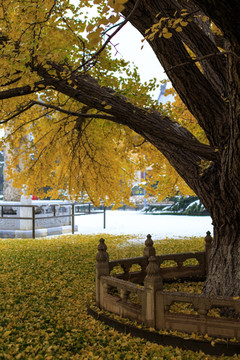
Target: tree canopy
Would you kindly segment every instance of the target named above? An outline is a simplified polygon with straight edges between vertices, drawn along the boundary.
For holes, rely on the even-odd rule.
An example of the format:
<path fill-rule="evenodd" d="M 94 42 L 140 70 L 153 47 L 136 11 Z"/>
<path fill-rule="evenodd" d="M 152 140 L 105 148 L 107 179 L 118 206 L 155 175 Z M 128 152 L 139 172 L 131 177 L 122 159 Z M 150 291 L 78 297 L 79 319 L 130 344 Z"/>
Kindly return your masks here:
<path fill-rule="evenodd" d="M 123 125 L 128 125 L 119 112 L 112 114 L 113 106 L 109 101 L 108 88 L 111 83 L 111 95 L 118 98 L 119 105 L 125 107 L 126 103 L 133 112 L 135 107 L 147 113 L 159 110 L 167 115 L 169 111 L 178 122 L 179 103 L 174 113 L 173 108 L 163 109 L 148 93 L 156 87 L 154 80 L 147 83 L 141 84 L 137 69 L 130 68 L 129 64 L 112 56 L 111 45 L 105 43 L 112 37 L 107 32 L 118 23 L 117 30 L 123 25 L 124 19 L 118 12 L 123 9 L 123 2 L 83 1 L 75 6 L 68 1 L 6 1 L 1 7 L 2 16 L 1 21 L 1 88 L 1 117 L 3 125 L 7 130 L 4 142 L 8 142 L 12 153 L 11 161 L 8 166 L 8 176 L 14 180 L 14 185 L 28 193 L 43 196 L 43 186 L 49 188 L 49 194 L 56 198 L 61 193 L 71 195 L 76 198 L 85 194 L 95 203 L 101 201 L 118 204 L 122 201 L 128 202 L 132 184 L 134 182 L 137 169 L 152 168 L 148 183 L 148 192 L 157 194 L 161 199 L 181 188 L 182 193 L 191 193 L 190 189 L 159 151 L 142 137 L 142 131 L 136 131 L 136 126 L 130 126 L 134 131 Z M 84 84 L 93 86 L 98 98 L 97 104 L 77 98 L 70 93 L 83 86 L 77 83 L 80 79 Z M 42 78 L 47 74 L 60 85 L 69 87 L 67 92 L 59 90 Z M 87 11 L 91 5 L 95 5 L 94 9 L 97 16 L 88 16 Z M 83 94 L 95 96 L 90 89 L 83 89 Z M 152 182 L 159 185 L 153 189 Z M 107 40 L 102 37 L 105 32 Z M 19 174 L 19 163 L 22 170 Z"/>

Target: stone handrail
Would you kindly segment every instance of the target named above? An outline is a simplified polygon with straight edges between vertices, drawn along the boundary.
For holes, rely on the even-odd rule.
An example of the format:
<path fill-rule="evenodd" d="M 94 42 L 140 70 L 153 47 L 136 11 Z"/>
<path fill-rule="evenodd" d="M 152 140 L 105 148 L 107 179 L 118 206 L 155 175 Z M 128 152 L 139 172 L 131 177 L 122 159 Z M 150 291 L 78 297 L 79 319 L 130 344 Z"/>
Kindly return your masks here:
<path fill-rule="evenodd" d="M 101 307 L 108 311 L 113 312 L 121 316 L 130 317 L 135 320 L 140 321 L 144 321 L 144 305 L 143 307 L 144 299 L 144 288 L 137 285 L 131 282 L 111 277 L 112 276 L 102 276 L 100 284 L 100 301 Z M 137 295 L 139 302 L 137 303 L 130 300 L 129 298 L 131 294 Z M 114 291 L 117 292 L 117 293 L 112 292 Z"/>
<path fill-rule="evenodd" d="M 156 330 L 164 329 L 189 333 L 195 332 L 198 333 L 207 334 L 214 337 L 235 338 L 240 339 L 240 324 L 239 319 L 214 317 L 208 315 L 208 311 L 215 308 L 224 308 L 225 312 L 227 308 L 236 313 L 240 314 L 240 301 L 229 297 L 209 297 L 198 294 L 190 294 L 175 292 L 170 292 L 156 291 L 156 301 L 155 326 Z M 177 313 L 171 312 L 171 306 L 175 303 L 189 303 L 194 311 L 190 314 Z"/>
<path fill-rule="evenodd" d="M 127 267 L 128 271 L 130 269 L 132 265 L 136 264 L 141 266 L 144 269 L 147 265 L 147 261 L 146 257 L 142 256 L 143 257 L 128 258 L 115 260 L 109 261 L 109 265 L 110 271 L 114 269 L 114 267 L 121 266 L 123 270 L 124 272 Z"/>
<path fill-rule="evenodd" d="M 163 280 L 175 277 L 177 273 L 180 278 L 191 275 L 205 275 L 207 274 L 211 245 L 211 237 L 209 231 L 205 239 L 206 243 L 205 252 L 161 255 L 155 256 L 155 251 L 149 238 L 145 241 L 146 246 L 143 257 L 117 260 L 110 262 L 104 239 L 100 239 L 96 261 L 96 302 L 99 307 L 128 318 L 139 321 L 150 327 L 153 327 L 158 330 L 162 329 L 178 331 L 189 333 L 196 333 L 207 334 L 213 337 L 233 338 L 240 339 L 240 320 L 235 318 L 236 313 L 240 316 L 240 299 L 236 299 L 229 297 L 208 297 L 204 295 L 163 291 Z M 132 265 L 136 263 L 142 265 L 142 270 L 138 273 L 145 273 L 142 286 L 118 277 L 110 276 L 110 270 L 119 265 L 123 268 L 127 266 L 128 272 Z M 174 313 L 171 308 L 174 303 L 188 303 L 191 307 L 190 313 L 179 313 L 179 309 Z M 160 268 L 160 264 L 166 260 L 174 260 L 178 266 L 171 268 Z M 220 308 L 233 314 L 232 318 L 222 318 L 215 310 Z M 187 266 L 183 266 L 184 261 L 191 258 L 198 259 L 199 265 Z M 137 302 L 131 299 L 131 294 L 137 294 L 139 301 Z M 187 272 L 187 267 L 190 272 Z"/>
<path fill-rule="evenodd" d="M 156 256 L 158 260 L 159 265 L 160 265 L 164 262 L 163 261 L 173 260 L 178 264 L 176 265 L 180 267 L 183 266 L 183 262 L 188 259 L 197 259 L 199 262 L 200 263 L 205 253 L 206 252 L 190 252 L 188 253 L 180 253 L 172 254 L 158 255 Z"/>
<path fill-rule="evenodd" d="M 228 307 L 233 309 L 240 314 L 240 300 L 237 301 L 231 297 L 224 297 L 220 296 L 212 297 L 203 296 L 202 294 L 189 294 L 178 292 L 164 292 L 158 291 L 164 299 L 164 312 L 168 312 L 171 306 L 175 302 L 181 302 L 190 303 L 193 305 L 193 309 L 198 312 L 199 315 L 207 316 L 209 310 L 215 307 L 222 307 L 226 308 Z"/>
<path fill-rule="evenodd" d="M 116 279 L 110 276 L 102 276 L 101 278 L 103 282 L 103 284 L 105 284 L 112 287 L 116 287 L 119 290 L 125 290 L 129 292 L 135 293 L 141 297 L 143 293 L 143 287 L 140 286 L 131 282 L 126 282 L 125 280 L 117 279 Z"/>
<path fill-rule="evenodd" d="M 144 278 L 146 274 L 146 269 L 148 262 L 146 257 L 142 256 L 142 257 L 131 258 L 125 259 L 121 259 L 117 260 L 109 261 L 109 269 L 111 272 L 115 268 L 119 266 L 123 269 L 123 273 L 118 273 L 114 275 L 116 277 L 120 279 L 129 280 L 133 282 L 143 282 Z M 139 265 L 142 269 L 138 271 L 130 271 L 133 265 Z"/>
<path fill-rule="evenodd" d="M 185 277 L 204 277 L 206 274 L 206 252 L 198 252 L 192 253 L 187 253 L 159 255 L 156 256 L 158 265 L 160 266 L 161 274 L 163 279 L 167 280 Z M 109 262 L 109 270 L 112 271 L 115 267 L 120 266 L 124 272 L 120 274 L 115 274 L 116 277 L 121 278 L 125 280 L 132 280 L 136 278 L 141 282 L 144 278 L 146 274 L 146 268 L 148 263 L 148 259 L 146 256 L 114 260 Z M 199 263 L 196 265 L 184 265 L 184 262 L 189 259 L 196 259 Z M 175 261 L 176 265 L 168 267 L 161 266 L 164 261 L 168 261 L 171 260 Z M 132 272 L 130 270 L 133 265 L 139 265 L 141 268 L 141 270 Z"/>
<path fill-rule="evenodd" d="M 160 255 L 156 256 L 158 264 L 160 268 L 163 279 L 168 280 L 181 278 L 188 277 L 192 277 L 199 278 L 206 276 L 206 252 L 198 252 L 192 253 L 188 253 L 172 254 Z M 184 262 L 189 259 L 196 259 L 199 263 L 196 265 L 185 265 Z M 175 266 L 167 267 L 161 266 L 164 261 L 170 261 L 170 260 L 175 262 L 176 264 Z"/>

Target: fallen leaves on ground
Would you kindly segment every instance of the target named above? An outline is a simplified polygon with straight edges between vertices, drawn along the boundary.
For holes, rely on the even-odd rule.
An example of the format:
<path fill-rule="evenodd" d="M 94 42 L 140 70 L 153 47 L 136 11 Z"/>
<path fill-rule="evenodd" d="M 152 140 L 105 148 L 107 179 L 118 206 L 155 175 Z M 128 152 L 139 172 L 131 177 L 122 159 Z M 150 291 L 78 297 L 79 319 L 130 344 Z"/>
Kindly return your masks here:
<path fill-rule="evenodd" d="M 170 347 L 165 347 L 120 333 L 87 315 L 86 306 L 87 298 L 92 297 L 95 285 L 95 260 L 98 242 L 101 236 L 67 235 L 58 237 L 39 239 L 16 239 L 0 240 L 0 359 L 54 360 L 67 359 L 97 359 L 101 360 L 134 359 L 213 359 L 216 357 Z M 103 235 L 106 240 L 110 259 L 138 256 L 142 255 L 144 244 L 132 242 L 134 236 L 119 236 Z M 156 241 L 155 246 L 158 254 L 189 251 L 202 251 L 204 247 L 203 239 L 189 239 Z"/>

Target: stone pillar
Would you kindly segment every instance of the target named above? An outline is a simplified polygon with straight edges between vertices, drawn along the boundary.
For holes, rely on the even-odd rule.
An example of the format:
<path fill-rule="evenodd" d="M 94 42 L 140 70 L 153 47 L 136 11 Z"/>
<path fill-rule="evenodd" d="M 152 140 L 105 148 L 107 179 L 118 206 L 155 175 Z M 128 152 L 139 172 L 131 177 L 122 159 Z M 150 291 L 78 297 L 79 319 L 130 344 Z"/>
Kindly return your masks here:
<path fill-rule="evenodd" d="M 96 274 L 95 278 L 96 282 L 96 302 L 97 306 L 101 307 L 103 305 L 102 302 L 103 289 L 101 289 L 101 282 L 100 280 L 101 276 L 106 275 L 104 276 L 110 275 L 109 266 L 109 256 L 107 252 L 107 247 L 103 238 L 99 239 L 98 252 L 96 256 L 96 265 L 95 270 L 96 268 Z"/>
<path fill-rule="evenodd" d="M 144 320 L 145 324 L 149 327 L 155 327 L 156 309 L 156 291 L 158 290 L 162 290 L 163 288 L 163 283 L 161 275 L 160 267 L 158 266 L 156 257 L 152 255 L 149 259 L 149 263 L 146 269 L 147 274 L 144 281 L 144 314 L 143 312 Z"/>
<path fill-rule="evenodd" d="M 208 273 L 209 265 L 211 252 L 212 246 L 212 239 L 213 241 L 211 234 L 210 236 L 210 231 L 207 231 L 205 239 L 205 256 L 206 276 Z"/>
<path fill-rule="evenodd" d="M 20 230 L 32 230 L 32 220 L 28 220 L 20 219 Z M 20 217 L 25 217 L 32 218 L 32 207 L 20 207 Z M 23 195 L 21 197 L 20 205 L 32 205 L 32 201 L 31 198 Z"/>
<path fill-rule="evenodd" d="M 143 255 L 144 256 L 148 258 L 152 256 L 155 256 L 156 254 L 155 248 L 153 246 L 153 241 L 150 234 L 149 235 L 148 233 L 147 238 L 145 242 L 145 246 L 144 250 Z"/>

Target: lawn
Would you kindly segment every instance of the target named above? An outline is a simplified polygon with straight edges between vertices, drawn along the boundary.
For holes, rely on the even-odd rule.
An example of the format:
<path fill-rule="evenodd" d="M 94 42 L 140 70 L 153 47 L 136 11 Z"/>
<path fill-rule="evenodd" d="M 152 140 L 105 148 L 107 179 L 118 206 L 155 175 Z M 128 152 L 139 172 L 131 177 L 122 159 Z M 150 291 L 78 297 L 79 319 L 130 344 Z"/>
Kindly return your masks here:
<path fill-rule="evenodd" d="M 39 239 L 16 239 L 0 240 L 0 359 L 43 359 L 47 360 L 56 359 L 106 359 L 110 360 L 121 359 L 214 359 L 214 357 L 173 348 L 160 346 L 140 339 L 121 334 L 87 315 L 86 308 L 86 299 L 91 298 L 94 290 L 95 257 L 100 236 L 80 235 L 69 235 L 59 237 Z M 106 242 L 111 259 L 142 255 L 144 245 L 130 241 L 133 236 L 116 236 L 106 235 Z M 156 241 L 155 246 L 158 254 L 162 253 L 192 251 L 199 251 L 204 249 L 204 239 L 193 238 L 189 240 L 177 240 L 167 239 L 163 241 Z"/>

